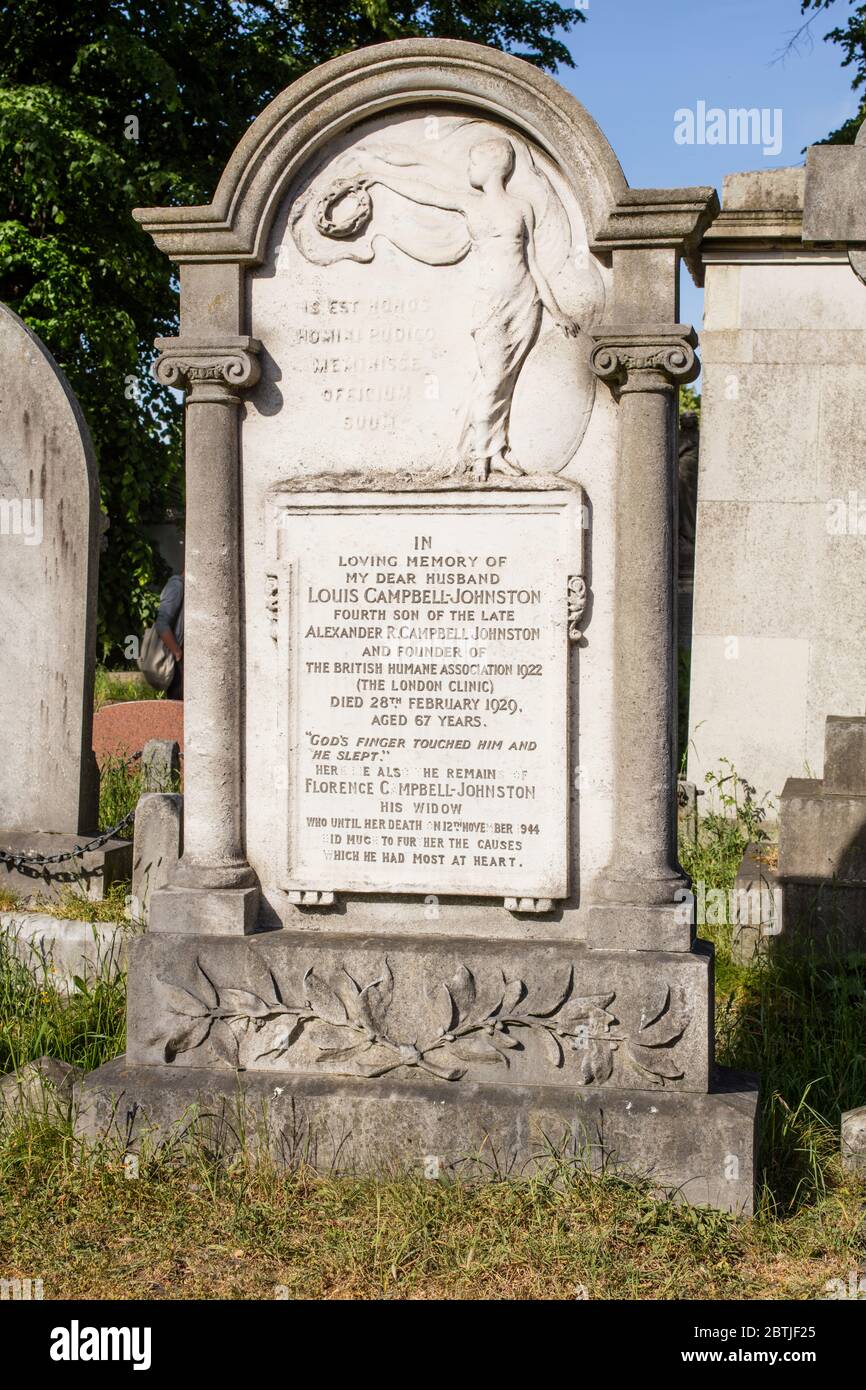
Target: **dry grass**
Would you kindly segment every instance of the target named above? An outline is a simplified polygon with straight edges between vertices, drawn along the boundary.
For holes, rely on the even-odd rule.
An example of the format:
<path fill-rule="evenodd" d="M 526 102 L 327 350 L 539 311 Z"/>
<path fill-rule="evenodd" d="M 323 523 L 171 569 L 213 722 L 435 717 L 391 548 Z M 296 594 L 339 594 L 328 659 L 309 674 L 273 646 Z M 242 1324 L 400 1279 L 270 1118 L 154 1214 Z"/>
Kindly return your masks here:
<path fill-rule="evenodd" d="M 840 1184 L 831 1197 L 782 1223 L 772 1216 L 745 1221 L 656 1200 L 642 1186 L 578 1173 L 558 1184 L 533 1180 L 469 1185 L 408 1179 L 383 1182 L 250 1168 L 242 1162 L 225 1172 L 195 1154 L 179 1166 L 154 1160 L 130 1180 L 119 1157 L 94 1150 L 84 1157 L 70 1137 L 46 1125 L 6 1138 L 0 1173 L 0 1266 L 5 1277 L 43 1277 L 47 1298 L 265 1299 L 269 1298 L 362 1299 L 786 1299 L 821 1298 L 828 1279 L 847 1276 L 864 1252 L 863 1192 Z"/>

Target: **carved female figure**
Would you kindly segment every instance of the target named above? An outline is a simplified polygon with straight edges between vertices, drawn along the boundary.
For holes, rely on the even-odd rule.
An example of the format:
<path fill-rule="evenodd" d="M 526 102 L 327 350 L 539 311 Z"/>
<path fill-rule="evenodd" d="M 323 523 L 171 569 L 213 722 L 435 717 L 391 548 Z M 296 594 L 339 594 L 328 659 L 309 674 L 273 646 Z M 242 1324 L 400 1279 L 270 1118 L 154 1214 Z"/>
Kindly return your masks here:
<path fill-rule="evenodd" d="M 452 180 L 430 178 L 426 168 L 393 149 L 387 158 L 367 146 L 358 146 L 353 153 L 360 158 L 364 185 L 380 184 L 417 203 L 459 213 L 466 219 L 469 244 L 478 272 L 472 331 L 478 366 L 469 397 L 460 450 L 471 457 L 474 477 L 482 482 L 492 471 L 515 475 L 524 471 L 509 452 L 508 435 L 512 398 L 521 369 L 538 335 L 544 308 L 566 336 L 576 336 L 581 329 L 563 313 L 535 255 L 535 215 L 531 201 L 508 192 L 507 185 L 516 164 L 513 144 L 505 136 L 479 140 L 468 152 L 468 190 L 455 188 Z"/>

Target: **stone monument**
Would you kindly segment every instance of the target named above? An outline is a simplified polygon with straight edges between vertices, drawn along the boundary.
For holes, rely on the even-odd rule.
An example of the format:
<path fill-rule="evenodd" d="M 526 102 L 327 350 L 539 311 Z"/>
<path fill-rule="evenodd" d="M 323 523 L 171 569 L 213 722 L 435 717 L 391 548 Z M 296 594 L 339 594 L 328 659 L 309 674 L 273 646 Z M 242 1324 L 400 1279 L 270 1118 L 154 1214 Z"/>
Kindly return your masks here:
<path fill-rule="evenodd" d="M 866 276 L 866 144 L 862 135 L 858 146 L 812 146 L 805 166 L 735 173 L 725 178 L 722 212 L 704 236 L 700 254 L 706 286 L 702 352 L 702 416 L 691 671 L 689 776 L 699 787 L 725 756 L 762 795 L 780 796 L 787 778 L 822 776 L 825 716 L 828 710 L 860 710 L 866 681 L 866 496 L 863 461 L 866 444 L 862 405 L 866 370 L 866 289 L 852 273 L 852 266 Z"/>
<path fill-rule="evenodd" d="M 248 1129 L 281 1156 L 345 1168 L 528 1172 L 551 1152 L 647 1174 L 693 1201 L 746 1211 L 752 1200 L 756 1087 L 713 1066 L 712 957 L 684 916 L 675 838 L 674 699 L 677 386 L 696 375 L 695 333 L 677 321 L 677 271 L 717 209 L 712 189 L 630 190 L 599 127 L 557 83 L 515 58 L 459 41 L 407 40 L 343 55 L 302 78 L 274 100 L 243 137 L 208 207 L 148 209 L 135 215 L 181 271 L 181 337 L 160 342 L 159 380 L 186 390 L 186 618 L 184 850 L 172 882 L 152 894 L 149 933 L 131 947 L 128 1055 L 92 1074 L 79 1090 L 81 1132 L 161 1136 L 202 1106 L 212 1118 L 244 1108 Z"/>

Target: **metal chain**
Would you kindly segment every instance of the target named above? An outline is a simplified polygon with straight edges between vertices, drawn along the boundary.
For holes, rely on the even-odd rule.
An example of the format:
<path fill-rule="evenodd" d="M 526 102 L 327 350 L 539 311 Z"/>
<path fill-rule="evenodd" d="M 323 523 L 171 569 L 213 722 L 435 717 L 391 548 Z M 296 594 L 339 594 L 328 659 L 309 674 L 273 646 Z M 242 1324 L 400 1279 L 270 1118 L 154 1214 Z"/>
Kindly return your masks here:
<path fill-rule="evenodd" d="M 78 846 L 73 850 L 50 855 L 35 853 L 10 853 L 0 849 L 0 864 L 6 864 L 17 870 L 25 865 L 38 867 L 66 862 L 82 857 L 86 854 L 100 849 L 133 821 L 136 809 L 134 807 L 125 817 L 112 828 L 101 833 L 82 845 Z M 133 762 L 141 758 L 142 754 L 139 750 L 132 755 L 128 761 Z"/>

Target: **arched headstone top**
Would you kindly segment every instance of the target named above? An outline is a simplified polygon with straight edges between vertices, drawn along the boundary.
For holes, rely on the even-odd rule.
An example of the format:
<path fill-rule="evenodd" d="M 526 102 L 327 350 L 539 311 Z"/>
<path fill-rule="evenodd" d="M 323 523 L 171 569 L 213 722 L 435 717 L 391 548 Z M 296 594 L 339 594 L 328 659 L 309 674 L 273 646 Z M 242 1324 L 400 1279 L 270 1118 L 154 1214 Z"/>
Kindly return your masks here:
<path fill-rule="evenodd" d="M 585 108 L 554 80 L 521 59 L 476 44 L 442 39 L 405 39 L 338 56 L 305 75 L 281 92 L 250 126 L 227 163 L 211 203 L 205 206 L 138 209 L 133 214 L 164 252 L 177 262 L 234 261 L 257 265 L 264 259 L 271 226 L 287 190 L 319 152 L 353 127 L 413 105 L 439 106 L 505 125 L 549 157 L 569 181 L 584 216 L 592 249 L 634 245 L 667 245 L 689 250 L 717 210 L 714 190 L 707 188 L 668 190 L 631 190 L 604 134 Z"/>

